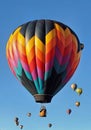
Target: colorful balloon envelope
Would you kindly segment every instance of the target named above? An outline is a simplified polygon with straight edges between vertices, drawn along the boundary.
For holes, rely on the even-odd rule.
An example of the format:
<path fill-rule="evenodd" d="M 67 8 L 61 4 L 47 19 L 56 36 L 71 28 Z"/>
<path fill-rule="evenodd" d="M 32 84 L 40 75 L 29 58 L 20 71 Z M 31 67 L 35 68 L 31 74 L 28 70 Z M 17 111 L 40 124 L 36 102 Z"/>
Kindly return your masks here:
<path fill-rule="evenodd" d="M 72 111 L 73 110 L 69 109 L 65 112 L 68 112 L 66 113 L 70 115 Z"/>
<path fill-rule="evenodd" d="M 75 104 L 78 108 L 80 106 L 80 102 L 77 101 Z"/>
<path fill-rule="evenodd" d="M 78 95 L 81 95 L 83 91 L 82 88 L 78 88 L 74 91 L 76 91 Z"/>
<path fill-rule="evenodd" d="M 20 125 L 20 129 L 23 129 L 23 125 Z"/>
<path fill-rule="evenodd" d="M 28 114 L 27 112 L 27 116 L 30 117 L 31 115 L 30 111 Z"/>
<path fill-rule="evenodd" d="M 53 126 L 52 125 L 50 122 L 48 125 L 49 128 Z"/>
<path fill-rule="evenodd" d="M 77 84 L 72 84 L 71 87 L 74 91 L 77 89 Z"/>
<path fill-rule="evenodd" d="M 18 126 L 19 124 L 19 118 L 17 117 L 16 116 L 14 120 L 16 125 Z"/>
<path fill-rule="evenodd" d="M 15 76 L 23 85 L 34 97 L 36 102 L 45 103 L 51 102 L 51 100 L 65 85 L 70 79 L 74 73 L 79 63 L 81 54 L 82 46 L 77 36 L 73 30 L 71 28 L 64 24 L 57 21 L 51 20 L 36 20 L 25 23 L 14 30 L 9 39 L 7 43 L 6 50 L 6 54 L 9 66 L 11 70 Z"/>
<path fill-rule="evenodd" d="M 18 117 L 17 117 L 16 116 L 14 120 L 15 122 L 20 120 L 19 119 Z"/>

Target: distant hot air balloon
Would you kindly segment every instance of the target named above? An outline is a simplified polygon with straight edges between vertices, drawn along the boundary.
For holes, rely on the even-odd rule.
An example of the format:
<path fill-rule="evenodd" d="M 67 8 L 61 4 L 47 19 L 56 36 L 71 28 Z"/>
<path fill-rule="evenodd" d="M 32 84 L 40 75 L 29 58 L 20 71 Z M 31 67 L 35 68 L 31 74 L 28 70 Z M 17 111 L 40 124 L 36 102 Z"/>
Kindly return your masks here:
<path fill-rule="evenodd" d="M 74 91 L 77 89 L 77 84 L 72 84 L 71 87 Z"/>
<path fill-rule="evenodd" d="M 19 124 L 19 118 L 17 117 L 16 116 L 14 120 L 16 125 L 18 126 Z"/>
<path fill-rule="evenodd" d="M 80 102 L 76 101 L 78 102 L 75 102 L 75 104 L 78 108 L 80 106 Z"/>
<path fill-rule="evenodd" d="M 67 109 L 66 113 L 67 111 L 67 115 L 68 113 L 70 115 L 72 111 L 71 109 Z"/>
<path fill-rule="evenodd" d="M 31 115 L 30 111 L 28 114 L 27 112 L 27 116 L 30 117 Z"/>
<path fill-rule="evenodd" d="M 71 28 L 64 24 L 57 21 L 51 20 L 34 20 L 21 25 L 12 33 L 7 43 L 6 50 L 6 54 L 8 62 L 10 68 L 13 73 L 17 78 L 24 86 L 34 97 L 36 102 L 45 103 L 51 102 L 51 100 L 65 85 L 70 79 L 74 73 L 79 63 L 81 54 L 82 46 L 77 36 L 73 30 Z"/>
<path fill-rule="evenodd" d="M 20 125 L 20 129 L 23 129 L 23 125 Z"/>
<path fill-rule="evenodd" d="M 52 125 L 50 122 L 48 125 L 49 128 L 53 126 Z"/>
<path fill-rule="evenodd" d="M 19 121 L 17 121 L 15 122 L 16 126 L 19 126 Z"/>
<path fill-rule="evenodd" d="M 74 91 L 76 91 L 78 95 L 81 95 L 83 91 L 82 88 L 78 88 Z"/>
<path fill-rule="evenodd" d="M 15 122 L 19 120 L 18 116 L 17 118 L 16 116 L 14 120 Z"/>

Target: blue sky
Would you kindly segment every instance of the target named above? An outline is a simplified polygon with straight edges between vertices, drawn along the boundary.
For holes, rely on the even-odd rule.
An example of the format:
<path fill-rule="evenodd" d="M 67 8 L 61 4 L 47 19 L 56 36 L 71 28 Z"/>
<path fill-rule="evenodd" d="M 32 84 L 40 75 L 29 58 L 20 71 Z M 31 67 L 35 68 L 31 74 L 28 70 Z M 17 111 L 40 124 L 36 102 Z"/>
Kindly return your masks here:
<path fill-rule="evenodd" d="M 72 0 L 66 1 L 68 0 L 44 0 L 46 1 L 40 0 L 14 0 L 16 1 L 8 0 L 1 0 L 0 3 L 0 130 L 18 130 L 19 128 L 14 123 L 14 119 L 17 115 L 18 116 L 20 120 L 20 124 L 24 124 L 24 130 L 49 130 L 47 129 L 56 130 L 91 130 L 91 91 L 91 60 L 90 59 L 91 53 L 91 4 L 90 0 L 75 0 L 77 1 Z M 69 26 L 75 31 L 78 36 L 80 40 L 80 42 L 84 43 L 85 47 L 83 51 L 82 52 L 81 60 L 79 65 L 74 75 L 71 79 L 61 91 L 55 96 L 50 104 L 46 104 L 46 105 L 48 112 L 48 116 L 45 118 L 40 118 L 39 116 L 40 104 L 35 103 L 34 99 L 33 98 L 29 93 L 12 74 L 8 66 L 6 58 L 6 51 L 5 53 L 6 44 L 10 35 L 16 27 L 28 21 L 34 20 L 37 19 L 51 19 L 59 21 L 64 23 Z M 73 83 L 77 83 L 78 87 L 82 87 L 83 89 L 83 93 L 80 97 L 74 92 L 72 90 L 69 86 Z M 70 116 L 66 115 L 66 110 L 71 107 L 72 111 L 72 112 Z M 78 108 L 74 105 L 76 101 L 80 101 L 81 104 L 79 108 Z M 31 112 L 32 116 L 29 118 L 26 116 L 27 112 Z M 54 125 L 50 128 L 47 128 L 49 123 L 51 123 Z"/>

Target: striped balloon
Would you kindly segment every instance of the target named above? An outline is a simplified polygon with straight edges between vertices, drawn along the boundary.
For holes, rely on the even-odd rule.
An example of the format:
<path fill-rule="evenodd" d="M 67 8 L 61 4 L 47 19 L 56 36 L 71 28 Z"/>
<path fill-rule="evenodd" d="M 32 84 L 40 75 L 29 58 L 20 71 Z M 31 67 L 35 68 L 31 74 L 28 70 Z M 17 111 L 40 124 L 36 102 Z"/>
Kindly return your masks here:
<path fill-rule="evenodd" d="M 70 28 L 62 23 L 56 21 L 50 20 L 35 20 L 24 24 L 18 27 L 11 35 L 7 43 L 6 50 L 6 54 L 9 66 L 14 75 L 16 76 L 25 87 L 34 97 L 37 103 L 38 102 L 51 102 L 52 97 L 64 87 L 64 86 L 69 80 L 72 76 L 76 69 L 78 65 L 80 60 L 81 50 L 81 45 L 77 36 Z"/>

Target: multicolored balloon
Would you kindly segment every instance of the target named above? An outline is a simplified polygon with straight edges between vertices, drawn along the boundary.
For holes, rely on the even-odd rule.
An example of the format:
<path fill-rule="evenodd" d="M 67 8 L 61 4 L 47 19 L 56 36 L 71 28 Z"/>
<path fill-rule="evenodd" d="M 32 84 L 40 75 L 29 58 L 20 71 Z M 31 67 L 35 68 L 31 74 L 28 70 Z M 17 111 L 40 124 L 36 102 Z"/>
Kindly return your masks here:
<path fill-rule="evenodd" d="M 71 28 L 64 24 L 57 21 L 51 20 L 35 20 L 26 23 L 20 26 L 14 30 L 14 31 L 11 35 L 7 43 L 6 50 L 6 54 L 8 62 L 10 68 L 13 73 L 17 78 L 24 86 L 34 97 L 36 101 L 37 102 L 46 103 L 50 102 L 54 95 L 56 95 L 65 85 L 70 79 L 74 73 L 79 63 L 81 54 L 82 46 L 77 36 L 73 30 Z"/>

